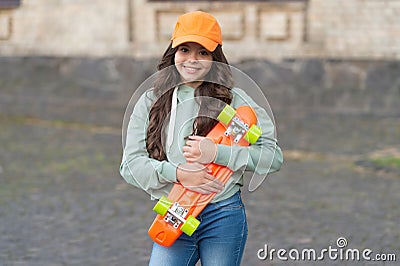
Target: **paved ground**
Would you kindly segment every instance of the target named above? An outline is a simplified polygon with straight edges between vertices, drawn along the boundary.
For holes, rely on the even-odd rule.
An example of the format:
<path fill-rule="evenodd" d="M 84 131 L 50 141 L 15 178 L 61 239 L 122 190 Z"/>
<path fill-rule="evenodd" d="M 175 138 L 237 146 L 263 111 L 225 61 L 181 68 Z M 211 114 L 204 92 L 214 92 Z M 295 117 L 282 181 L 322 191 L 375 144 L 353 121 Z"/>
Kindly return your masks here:
<path fill-rule="evenodd" d="M 285 164 L 279 173 L 270 176 L 258 190 L 250 194 L 244 187 L 244 197 L 249 224 L 249 236 L 242 265 L 398 265 L 400 258 L 400 175 L 395 170 L 364 167 L 359 162 L 367 162 L 370 153 L 398 147 L 400 134 L 400 117 L 339 116 L 315 114 L 289 115 L 276 113 L 281 145 L 285 153 Z M 151 245 L 146 231 L 154 216 L 151 210 L 153 203 L 146 194 L 124 183 L 118 173 L 121 150 L 120 129 L 57 121 L 0 115 L 0 178 L 0 265 L 146 265 Z M 363 250 L 367 248 L 373 250 L 372 257 L 377 253 L 397 254 L 397 263 L 359 262 L 329 259 L 327 252 L 323 261 L 291 262 L 278 260 L 275 252 L 274 259 L 261 260 L 257 258 L 257 252 L 268 244 L 268 248 L 293 250 L 314 249 L 318 252 L 325 248 L 338 248 L 336 241 L 340 237 L 347 238 L 347 248 Z"/>

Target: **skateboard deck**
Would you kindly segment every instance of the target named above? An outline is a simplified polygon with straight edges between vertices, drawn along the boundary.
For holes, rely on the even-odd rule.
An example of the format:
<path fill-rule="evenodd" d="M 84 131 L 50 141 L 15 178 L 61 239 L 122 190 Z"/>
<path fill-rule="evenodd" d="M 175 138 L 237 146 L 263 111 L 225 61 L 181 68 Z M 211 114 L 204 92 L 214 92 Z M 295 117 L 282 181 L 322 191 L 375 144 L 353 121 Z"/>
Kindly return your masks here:
<path fill-rule="evenodd" d="M 190 236 L 192 235 L 200 223 L 195 217 L 204 209 L 211 200 L 215 197 L 216 193 L 206 194 L 197 193 L 184 187 L 180 184 L 176 183 L 171 190 L 168 197 L 162 196 L 153 209 L 158 214 L 147 232 L 154 242 L 167 247 L 172 245 L 175 241 L 183 232 Z M 257 117 L 255 111 L 249 106 L 239 106 L 236 110 L 227 104 L 218 117 L 219 123 L 205 136 L 212 140 L 217 144 L 247 146 L 256 142 L 262 132 L 260 128 L 256 125 L 257 121 Z M 227 167 L 213 163 L 205 165 L 211 170 L 211 174 L 225 184 L 232 175 L 233 171 Z"/>

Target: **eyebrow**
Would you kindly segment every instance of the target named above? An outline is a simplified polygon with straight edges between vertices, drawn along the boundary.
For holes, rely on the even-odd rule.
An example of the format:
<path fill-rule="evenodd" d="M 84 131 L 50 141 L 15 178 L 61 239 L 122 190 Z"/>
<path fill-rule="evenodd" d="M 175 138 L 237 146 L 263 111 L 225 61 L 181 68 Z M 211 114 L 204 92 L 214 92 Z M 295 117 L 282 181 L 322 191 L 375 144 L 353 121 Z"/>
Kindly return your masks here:
<path fill-rule="evenodd" d="M 200 45 L 199 49 L 197 50 L 201 51 L 205 51 L 210 54 L 212 53 L 209 51 L 204 47 Z M 178 48 L 183 48 L 181 47 L 190 48 L 190 45 L 189 45 L 185 43 L 180 45 L 179 44 Z M 198 48 L 196 47 L 195 47 L 196 49 Z"/>

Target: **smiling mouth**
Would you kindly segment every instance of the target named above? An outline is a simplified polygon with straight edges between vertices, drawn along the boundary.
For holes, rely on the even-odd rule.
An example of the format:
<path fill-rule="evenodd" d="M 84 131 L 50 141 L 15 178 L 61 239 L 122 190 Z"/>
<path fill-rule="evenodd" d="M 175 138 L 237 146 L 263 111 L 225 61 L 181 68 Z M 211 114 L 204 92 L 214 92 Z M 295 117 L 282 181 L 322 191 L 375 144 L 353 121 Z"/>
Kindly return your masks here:
<path fill-rule="evenodd" d="M 201 70 L 201 68 L 187 66 L 183 66 L 183 69 L 188 73 L 195 73 Z"/>

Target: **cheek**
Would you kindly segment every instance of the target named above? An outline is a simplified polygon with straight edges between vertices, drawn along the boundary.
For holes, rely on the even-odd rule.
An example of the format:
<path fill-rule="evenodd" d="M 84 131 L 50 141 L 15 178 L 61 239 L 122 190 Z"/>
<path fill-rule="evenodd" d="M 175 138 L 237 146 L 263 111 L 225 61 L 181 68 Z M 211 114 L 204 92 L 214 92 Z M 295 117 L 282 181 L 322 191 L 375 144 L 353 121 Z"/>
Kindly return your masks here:
<path fill-rule="evenodd" d="M 179 53 L 175 53 L 174 59 L 174 63 L 177 64 L 181 62 L 181 55 L 180 57 Z"/>
<path fill-rule="evenodd" d="M 209 72 L 212 66 L 212 61 L 211 61 L 207 62 L 207 63 L 203 65 L 205 70 L 206 70 L 207 74 Z"/>
<path fill-rule="evenodd" d="M 180 74 L 181 74 L 182 62 L 183 64 L 182 57 L 177 53 L 176 52 L 174 59 L 175 68 L 177 69 Z"/>

